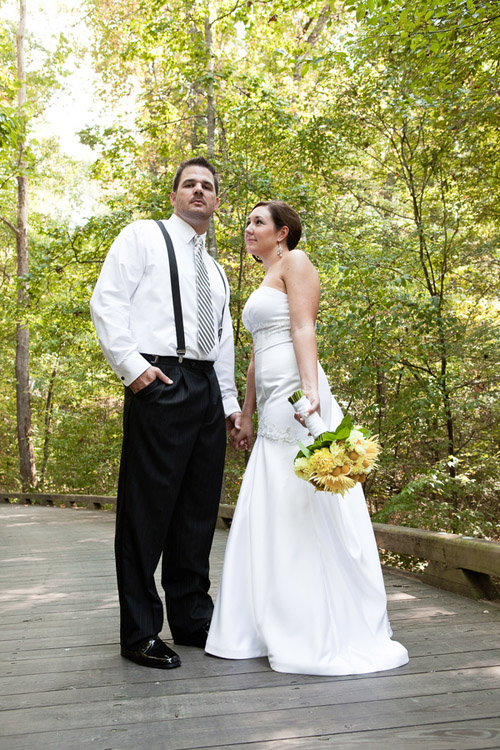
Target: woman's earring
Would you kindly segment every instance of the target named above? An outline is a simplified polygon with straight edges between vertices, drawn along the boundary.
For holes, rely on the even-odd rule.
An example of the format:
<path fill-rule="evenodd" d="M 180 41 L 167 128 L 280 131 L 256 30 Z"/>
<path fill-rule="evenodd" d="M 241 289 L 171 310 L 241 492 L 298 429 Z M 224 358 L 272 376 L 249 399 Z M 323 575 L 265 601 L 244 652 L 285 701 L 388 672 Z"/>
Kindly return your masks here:
<path fill-rule="evenodd" d="M 278 248 L 277 253 L 280 258 L 282 258 L 283 253 L 281 245 L 281 242 L 278 242 Z"/>

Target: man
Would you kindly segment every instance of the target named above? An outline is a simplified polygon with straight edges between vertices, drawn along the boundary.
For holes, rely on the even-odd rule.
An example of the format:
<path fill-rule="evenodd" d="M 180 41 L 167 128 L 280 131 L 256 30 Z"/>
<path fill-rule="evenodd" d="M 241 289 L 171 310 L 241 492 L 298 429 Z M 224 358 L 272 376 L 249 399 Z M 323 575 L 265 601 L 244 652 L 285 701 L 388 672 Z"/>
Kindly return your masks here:
<path fill-rule="evenodd" d="M 220 497 L 226 440 L 225 419 L 229 430 L 239 427 L 239 412 L 234 381 L 234 354 L 232 326 L 228 306 L 228 285 L 224 273 L 202 246 L 210 218 L 219 205 L 217 176 L 213 165 L 201 157 L 182 162 L 176 173 L 170 198 L 175 212 L 163 223 L 174 245 L 168 250 L 163 231 L 155 221 L 136 221 L 124 228 L 109 251 L 91 299 L 91 314 L 105 359 L 125 385 L 124 430 L 118 490 L 115 548 L 120 609 L 121 655 L 143 666 L 165 668 L 180 667 L 180 657 L 158 637 L 163 625 L 163 606 L 153 576 L 162 556 L 162 585 L 165 593 L 168 622 L 175 644 L 204 647 L 213 608 L 209 592 L 209 557 Z M 177 267 L 180 302 L 176 302 L 175 268 Z"/>

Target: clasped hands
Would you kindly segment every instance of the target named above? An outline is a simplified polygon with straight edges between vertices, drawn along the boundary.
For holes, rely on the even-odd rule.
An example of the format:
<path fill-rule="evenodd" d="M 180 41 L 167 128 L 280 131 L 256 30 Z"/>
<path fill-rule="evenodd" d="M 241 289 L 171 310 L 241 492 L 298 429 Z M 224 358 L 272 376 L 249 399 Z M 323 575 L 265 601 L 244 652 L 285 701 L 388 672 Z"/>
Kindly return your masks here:
<path fill-rule="evenodd" d="M 250 450 L 253 439 L 253 424 L 252 417 L 239 412 L 237 412 L 230 415 L 226 420 L 226 424 L 229 442 L 236 450 Z"/>

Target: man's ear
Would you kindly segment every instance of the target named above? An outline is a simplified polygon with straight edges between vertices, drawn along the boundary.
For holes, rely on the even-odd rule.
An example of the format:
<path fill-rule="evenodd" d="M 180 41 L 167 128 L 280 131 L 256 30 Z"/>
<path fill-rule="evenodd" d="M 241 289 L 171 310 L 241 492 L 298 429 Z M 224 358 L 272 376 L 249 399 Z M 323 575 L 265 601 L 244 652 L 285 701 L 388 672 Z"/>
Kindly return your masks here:
<path fill-rule="evenodd" d="M 176 196 L 176 192 L 172 191 L 170 195 L 170 201 L 172 206 L 175 206 Z"/>

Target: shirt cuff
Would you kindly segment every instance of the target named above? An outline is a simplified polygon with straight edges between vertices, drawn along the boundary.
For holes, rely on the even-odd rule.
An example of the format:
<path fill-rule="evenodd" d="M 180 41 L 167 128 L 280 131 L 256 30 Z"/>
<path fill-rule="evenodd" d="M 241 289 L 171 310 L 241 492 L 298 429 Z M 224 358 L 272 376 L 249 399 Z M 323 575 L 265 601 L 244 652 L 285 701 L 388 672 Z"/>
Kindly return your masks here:
<path fill-rule="evenodd" d="M 228 396 L 223 399 L 223 403 L 224 413 L 226 418 L 232 414 L 236 412 L 241 412 L 237 399 L 233 396 Z"/>
<path fill-rule="evenodd" d="M 122 363 L 118 366 L 114 366 L 113 369 L 125 386 L 129 385 L 151 366 L 149 362 L 138 352 L 135 352 Z"/>

